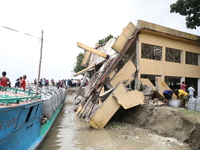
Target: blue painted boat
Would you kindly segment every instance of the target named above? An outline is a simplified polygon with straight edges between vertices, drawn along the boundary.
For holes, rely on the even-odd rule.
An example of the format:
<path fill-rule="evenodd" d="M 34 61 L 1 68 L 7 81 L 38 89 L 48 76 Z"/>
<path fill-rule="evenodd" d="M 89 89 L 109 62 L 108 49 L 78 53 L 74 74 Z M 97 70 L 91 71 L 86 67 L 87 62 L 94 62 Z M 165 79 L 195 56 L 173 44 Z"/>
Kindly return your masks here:
<path fill-rule="evenodd" d="M 40 89 L 37 95 L 33 92 L 35 90 L 24 91 L 19 89 L 3 87 L 0 86 L 1 91 L 0 92 L 0 150 L 32 150 L 36 149 L 43 140 L 47 134 L 56 118 L 64 103 L 66 95 L 66 89 L 58 89 L 55 87 L 45 87 L 45 89 Z"/>

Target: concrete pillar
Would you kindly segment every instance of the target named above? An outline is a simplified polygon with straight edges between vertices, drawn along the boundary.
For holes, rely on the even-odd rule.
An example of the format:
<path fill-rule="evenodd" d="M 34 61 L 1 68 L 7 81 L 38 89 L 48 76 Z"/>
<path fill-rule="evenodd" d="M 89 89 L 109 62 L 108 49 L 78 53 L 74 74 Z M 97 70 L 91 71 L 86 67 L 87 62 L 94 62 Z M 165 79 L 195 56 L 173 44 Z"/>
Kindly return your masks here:
<path fill-rule="evenodd" d="M 165 81 L 165 77 L 166 76 L 162 75 L 159 77 L 164 81 Z"/>
<path fill-rule="evenodd" d="M 200 77 L 197 82 L 198 91 L 197 92 L 197 96 L 200 96 Z"/>
<path fill-rule="evenodd" d="M 200 55 L 198 55 L 198 66 L 200 66 Z"/>
<path fill-rule="evenodd" d="M 184 64 L 187 62 L 185 61 L 186 59 L 186 52 L 184 51 L 182 51 L 181 56 L 181 63 Z"/>
<path fill-rule="evenodd" d="M 166 47 L 163 46 L 162 49 L 162 57 L 161 61 L 164 62 L 165 62 L 166 51 Z"/>
<path fill-rule="evenodd" d="M 183 80 L 185 83 L 185 77 L 186 76 L 180 78 L 180 84 L 182 84 Z"/>
<path fill-rule="evenodd" d="M 139 34 L 137 39 L 136 37 L 136 68 L 138 72 L 137 77 L 135 79 L 135 89 L 139 90 L 140 88 L 140 75 L 141 77 L 140 68 L 141 54 L 141 42 L 139 40 L 139 36 L 140 36 Z"/>

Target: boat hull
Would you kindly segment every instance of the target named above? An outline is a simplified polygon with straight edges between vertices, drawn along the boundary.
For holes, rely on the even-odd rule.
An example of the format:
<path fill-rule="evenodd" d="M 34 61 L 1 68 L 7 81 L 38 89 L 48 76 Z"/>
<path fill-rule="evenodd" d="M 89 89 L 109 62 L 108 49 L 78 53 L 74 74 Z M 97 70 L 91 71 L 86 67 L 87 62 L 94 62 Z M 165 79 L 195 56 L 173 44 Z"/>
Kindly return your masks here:
<path fill-rule="evenodd" d="M 51 127 L 53 124 L 57 116 L 62 108 L 64 104 L 64 101 L 55 112 L 52 117 L 51 120 L 47 119 L 47 122 L 43 125 L 41 126 L 40 130 L 40 134 L 36 141 L 33 143 L 32 144 L 31 148 L 30 146 L 28 150 L 33 150 L 39 147 L 39 146 L 45 138 L 51 128 Z"/>
<path fill-rule="evenodd" d="M 20 105 L 14 107 L 0 108 L 0 115 L 1 113 L 0 122 L 0 145 L 2 150 L 13 150 L 13 149 L 17 150 L 28 149 L 34 140 L 35 141 L 40 135 L 40 129 L 41 127 L 40 118 L 42 114 L 42 101 L 37 101 L 37 102 Z"/>

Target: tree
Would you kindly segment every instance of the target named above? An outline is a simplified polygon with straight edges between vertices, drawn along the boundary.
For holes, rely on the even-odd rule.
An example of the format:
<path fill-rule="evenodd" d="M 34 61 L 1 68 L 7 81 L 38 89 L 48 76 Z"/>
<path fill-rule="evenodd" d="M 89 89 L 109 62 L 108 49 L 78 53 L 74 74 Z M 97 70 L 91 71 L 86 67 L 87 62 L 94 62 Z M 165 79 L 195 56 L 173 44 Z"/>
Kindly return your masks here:
<path fill-rule="evenodd" d="M 77 61 L 74 68 L 74 72 L 76 73 L 86 68 L 86 67 L 81 66 L 82 61 L 84 57 L 85 53 L 81 53 L 83 52 L 79 53 L 77 57 L 76 56 Z"/>
<path fill-rule="evenodd" d="M 195 29 L 200 26 L 200 0 L 177 0 L 176 3 L 171 4 L 170 6 L 171 10 L 170 8 L 170 13 L 174 13 L 172 12 L 179 13 L 181 15 L 186 16 L 186 24 L 187 28 Z"/>
<path fill-rule="evenodd" d="M 99 43 L 100 45 L 106 43 L 107 42 L 112 38 L 114 37 L 111 35 L 110 35 L 105 38 L 98 41 L 98 45 Z"/>

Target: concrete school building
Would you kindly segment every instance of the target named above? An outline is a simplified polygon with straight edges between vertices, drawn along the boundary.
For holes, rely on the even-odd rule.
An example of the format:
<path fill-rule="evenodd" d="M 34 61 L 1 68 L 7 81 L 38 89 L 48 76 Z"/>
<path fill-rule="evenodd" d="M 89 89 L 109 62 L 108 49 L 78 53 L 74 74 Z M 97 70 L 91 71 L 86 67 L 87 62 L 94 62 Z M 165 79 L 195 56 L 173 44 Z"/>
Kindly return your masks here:
<path fill-rule="evenodd" d="M 130 51 L 135 51 L 135 57 L 133 57 L 133 61 L 139 71 L 138 73 L 138 80 L 140 80 L 139 78 L 149 78 L 154 84 L 155 76 L 161 77 L 167 84 L 171 89 L 180 88 L 179 86 L 183 80 L 188 85 L 193 84 L 196 91 L 195 95 L 200 95 L 200 36 L 190 34 L 169 28 L 158 25 L 151 23 L 139 20 L 136 27 L 139 31 L 135 40 L 130 47 Z"/>
<path fill-rule="evenodd" d="M 131 59 L 137 69 L 137 73 L 135 77 L 136 87 L 139 88 L 140 82 L 142 78 L 148 78 L 155 85 L 155 77 L 159 77 L 172 89 L 178 88 L 183 80 L 188 85 L 193 84 L 196 91 L 195 95 L 200 95 L 200 36 L 195 35 L 183 32 L 162 26 L 144 21 L 138 19 L 137 26 L 130 22 L 123 30 L 120 36 L 113 42 L 111 46 L 112 50 L 120 54 L 122 50 L 124 54 L 124 63 Z M 89 55 L 87 51 L 82 64 L 88 64 L 89 67 L 84 70 L 86 71 L 91 68 L 95 68 L 96 64 L 90 65 L 89 61 L 91 56 Z M 91 50 L 90 52 L 94 53 L 106 59 L 108 55 L 95 52 Z M 90 48 L 82 46 L 83 49 L 89 50 Z M 94 50 L 99 49 L 100 46 L 97 46 Z M 105 44 L 104 49 L 105 53 L 105 51 Z"/>

